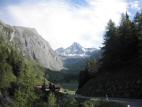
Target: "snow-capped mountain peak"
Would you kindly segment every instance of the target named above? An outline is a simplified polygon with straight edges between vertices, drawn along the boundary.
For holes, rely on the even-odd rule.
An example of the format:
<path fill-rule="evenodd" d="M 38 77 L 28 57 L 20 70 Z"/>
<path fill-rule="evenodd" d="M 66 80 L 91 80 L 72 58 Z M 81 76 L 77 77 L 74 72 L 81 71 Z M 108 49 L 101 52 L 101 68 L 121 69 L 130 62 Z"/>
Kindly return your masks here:
<path fill-rule="evenodd" d="M 81 50 L 82 47 L 79 43 L 75 42 L 69 47 L 78 48 L 80 48 Z"/>
<path fill-rule="evenodd" d="M 79 43 L 75 42 L 72 44 L 72 45 L 64 49 L 65 48 L 59 48 L 56 50 L 55 50 L 58 55 L 65 56 L 73 56 L 86 57 L 90 56 L 92 52 L 93 52 L 97 49 L 93 48 L 86 48 L 82 47 Z"/>

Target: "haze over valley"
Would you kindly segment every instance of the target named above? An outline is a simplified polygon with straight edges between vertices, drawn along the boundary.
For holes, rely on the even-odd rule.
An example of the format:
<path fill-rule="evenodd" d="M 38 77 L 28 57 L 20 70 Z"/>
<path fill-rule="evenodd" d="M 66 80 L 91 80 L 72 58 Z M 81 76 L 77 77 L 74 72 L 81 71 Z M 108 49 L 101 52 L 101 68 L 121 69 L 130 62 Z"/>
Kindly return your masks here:
<path fill-rule="evenodd" d="M 0 107 L 142 107 L 142 31 L 142 13 L 141 8 L 142 0 L 39 0 L 12 0 L 14 1 L 6 0 L 1 0 L 0 3 Z"/>

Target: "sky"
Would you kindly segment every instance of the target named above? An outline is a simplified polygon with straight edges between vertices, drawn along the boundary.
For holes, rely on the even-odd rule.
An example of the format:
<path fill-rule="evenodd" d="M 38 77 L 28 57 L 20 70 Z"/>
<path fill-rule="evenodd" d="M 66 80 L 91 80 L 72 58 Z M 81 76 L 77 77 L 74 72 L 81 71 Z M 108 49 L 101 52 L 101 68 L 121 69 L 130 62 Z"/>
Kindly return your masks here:
<path fill-rule="evenodd" d="M 78 42 L 79 43 L 84 47 L 89 48 L 93 47 L 96 48 L 100 48 L 102 45 L 103 41 L 103 37 L 107 23 L 111 18 L 114 21 L 116 25 L 119 25 L 121 14 L 126 12 L 130 15 L 131 19 L 133 18 L 136 12 L 141 10 L 142 4 L 142 0 L 0 0 L 0 20 L 1 20 L 6 23 L 12 25 L 30 27 L 35 28 L 42 37 L 49 42 L 52 48 L 55 49 L 62 47 L 66 48 L 74 42 Z"/>

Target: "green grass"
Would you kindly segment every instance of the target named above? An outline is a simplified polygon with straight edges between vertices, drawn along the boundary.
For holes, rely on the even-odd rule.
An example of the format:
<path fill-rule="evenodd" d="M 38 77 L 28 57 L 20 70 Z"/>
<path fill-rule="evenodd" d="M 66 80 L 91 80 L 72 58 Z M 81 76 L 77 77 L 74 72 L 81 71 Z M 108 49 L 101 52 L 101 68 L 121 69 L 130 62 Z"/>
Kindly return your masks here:
<path fill-rule="evenodd" d="M 110 102 L 101 100 L 92 101 L 94 100 L 89 100 L 87 101 L 86 101 L 82 103 L 82 107 L 128 107 L 126 105 L 114 102 Z"/>
<path fill-rule="evenodd" d="M 76 90 L 78 87 L 78 83 L 77 82 L 75 83 L 61 83 L 61 84 L 64 89 L 73 90 L 71 91 L 76 91 Z"/>
<path fill-rule="evenodd" d="M 65 94 L 74 95 L 75 95 L 75 92 L 77 91 L 73 91 L 71 90 L 65 89 L 64 93 L 65 91 Z"/>
<path fill-rule="evenodd" d="M 78 83 L 74 81 L 75 82 L 66 83 L 68 82 L 62 83 L 61 84 L 64 89 L 64 92 L 67 94 L 71 95 L 75 95 L 75 93 L 78 87 Z"/>
<path fill-rule="evenodd" d="M 69 95 L 64 102 L 64 106 L 62 107 L 128 107 L 126 105 L 114 102 L 110 102 L 101 100 L 94 100 L 96 101 L 92 100 L 88 100 L 81 103 L 79 103 L 79 102 L 75 100 L 73 96 Z"/>

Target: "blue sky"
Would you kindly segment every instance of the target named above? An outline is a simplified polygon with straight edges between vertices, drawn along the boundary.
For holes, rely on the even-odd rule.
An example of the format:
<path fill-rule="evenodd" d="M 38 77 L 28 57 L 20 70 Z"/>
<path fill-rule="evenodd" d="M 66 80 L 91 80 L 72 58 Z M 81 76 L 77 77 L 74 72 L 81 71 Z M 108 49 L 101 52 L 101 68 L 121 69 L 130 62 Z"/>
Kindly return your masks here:
<path fill-rule="evenodd" d="M 12 4 L 18 4 L 26 1 L 24 0 L 1 0 L 0 3 L 1 6 Z M 65 0 L 68 2 L 74 5 L 86 5 L 87 3 L 87 1 L 85 0 Z M 36 2 L 40 0 L 31 0 L 29 1 L 35 1 L 33 2 L 37 1 Z M 48 1 L 49 0 L 47 0 L 47 1 Z"/>
<path fill-rule="evenodd" d="M 73 5 L 86 6 L 88 4 L 86 0 L 66 0 Z"/>
<path fill-rule="evenodd" d="M 22 26 L 32 27 L 36 28 L 40 35 L 50 43 L 53 49 L 55 49 L 59 47 L 65 47 L 69 46 L 73 42 L 78 42 L 85 47 L 94 47 L 98 48 L 102 46 L 103 38 L 103 34 L 105 31 L 106 26 L 109 19 L 111 19 L 118 25 L 120 20 L 121 14 L 126 12 L 127 11 L 129 15 L 133 18 L 134 14 L 141 9 L 142 5 L 142 0 L 0 0 L 0 20 L 1 20 L 8 24 Z"/>

